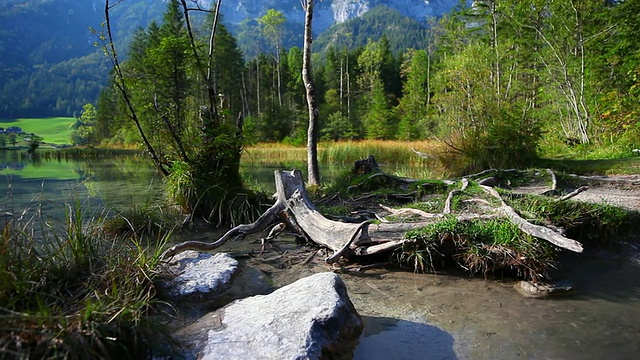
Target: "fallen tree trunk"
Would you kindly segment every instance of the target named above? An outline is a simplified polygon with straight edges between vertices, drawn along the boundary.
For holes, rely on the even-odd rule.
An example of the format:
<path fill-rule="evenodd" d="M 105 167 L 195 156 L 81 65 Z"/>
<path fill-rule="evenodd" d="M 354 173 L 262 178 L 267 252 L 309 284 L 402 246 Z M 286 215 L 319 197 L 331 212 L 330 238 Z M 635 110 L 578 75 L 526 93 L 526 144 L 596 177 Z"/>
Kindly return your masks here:
<path fill-rule="evenodd" d="M 424 227 L 442 220 L 445 216 L 454 217 L 460 221 L 496 219 L 498 217 L 506 217 L 515 223 L 525 232 L 551 242 L 557 246 L 578 252 L 582 251 L 581 243 L 566 238 L 547 228 L 532 224 L 523 219 L 503 201 L 494 189 L 483 187 L 488 192 L 499 199 L 502 205 L 497 213 L 489 214 L 451 214 L 439 213 L 433 214 L 421 212 L 422 221 L 393 223 L 389 222 L 376 223 L 369 221 L 358 223 L 348 223 L 330 220 L 321 214 L 310 199 L 299 170 L 287 171 L 275 170 L 276 196 L 277 202 L 253 223 L 240 225 L 230 230 L 214 243 L 188 241 L 176 245 L 165 251 L 164 258 L 188 249 L 201 250 L 211 250 L 219 247 L 228 241 L 241 239 L 251 234 L 262 232 L 276 220 L 287 222 L 289 227 L 309 241 L 332 250 L 333 254 L 325 260 L 330 263 L 344 256 L 364 256 L 388 252 L 401 247 L 406 240 L 404 235 L 408 231 Z M 462 189 L 457 191 L 464 191 L 468 185 L 465 178 Z"/>

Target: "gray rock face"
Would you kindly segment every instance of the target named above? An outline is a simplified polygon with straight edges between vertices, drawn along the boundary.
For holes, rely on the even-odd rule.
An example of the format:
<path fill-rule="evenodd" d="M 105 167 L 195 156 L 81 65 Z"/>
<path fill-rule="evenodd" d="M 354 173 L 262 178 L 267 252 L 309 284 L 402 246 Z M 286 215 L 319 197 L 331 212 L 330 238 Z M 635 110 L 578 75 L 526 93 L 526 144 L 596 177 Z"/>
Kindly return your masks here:
<path fill-rule="evenodd" d="M 175 256 L 169 269 L 170 272 L 177 275 L 167 283 L 167 289 L 170 294 L 175 297 L 189 296 L 195 294 L 204 294 L 214 292 L 222 286 L 226 286 L 230 281 L 232 276 L 238 268 L 238 261 L 225 253 L 218 253 L 214 255 L 192 251 L 186 251 Z"/>
<path fill-rule="evenodd" d="M 181 302 L 188 302 L 190 307 L 199 308 L 208 311 L 221 307 L 236 299 L 267 293 L 269 286 L 266 277 L 257 269 L 245 266 L 226 253 L 218 253 L 214 255 L 192 251 L 186 251 L 175 256 L 166 270 L 168 279 L 159 284 L 161 290 L 167 298 Z"/>
<path fill-rule="evenodd" d="M 383 5 L 396 10 L 406 16 L 425 22 L 427 17 L 438 16 L 451 11 L 459 2 L 459 0 L 325 0 L 316 4 L 313 28 L 317 32 L 322 32 L 331 26 L 360 16 L 376 6 Z M 238 24 L 247 18 L 256 19 L 264 15 L 268 9 L 275 9 L 283 13 L 289 22 L 304 24 L 304 13 L 299 0 L 272 0 L 246 1 L 222 2 L 221 9 L 226 21 L 234 24 Z M 208 1 L 200 1 L 206 3 Z"/>
<path fill-rule="evenodd" d="M 193 352 L 191 356 L 204 359 L 290 359 L 351 358 L 363 327 L 362 321 L 348 297 L 346 286 L 340 277 L 333 273 L 320 273 L 297 281 L 268 295 L 261 295 L 239 300 L 213 313 L 207 315 L 180 333 L 179 338 L 187 339 L 187 345 Z"/>

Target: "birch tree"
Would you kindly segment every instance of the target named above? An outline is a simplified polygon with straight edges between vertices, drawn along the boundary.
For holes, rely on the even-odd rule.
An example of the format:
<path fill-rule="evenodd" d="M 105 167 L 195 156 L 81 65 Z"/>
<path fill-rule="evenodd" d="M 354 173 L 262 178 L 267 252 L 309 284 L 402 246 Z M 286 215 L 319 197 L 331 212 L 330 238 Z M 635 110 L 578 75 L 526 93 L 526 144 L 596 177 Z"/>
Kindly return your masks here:
<path fill-rule="evenodd" d="M 312 74 L 311 64 L 312 32 L 313 11 L 317 1 L 315 0 L 301 0 L 301 4 L 305 12 L 304 40 L 302 76 L 305 87 L 308 110 L 309 120 L 307 135 L 307 149 L 308 185 L 320 185 L 320 177 L 318 159 L 318 148 L 319 128 L 318 121 L 319 115 L 315 89 Z"/>

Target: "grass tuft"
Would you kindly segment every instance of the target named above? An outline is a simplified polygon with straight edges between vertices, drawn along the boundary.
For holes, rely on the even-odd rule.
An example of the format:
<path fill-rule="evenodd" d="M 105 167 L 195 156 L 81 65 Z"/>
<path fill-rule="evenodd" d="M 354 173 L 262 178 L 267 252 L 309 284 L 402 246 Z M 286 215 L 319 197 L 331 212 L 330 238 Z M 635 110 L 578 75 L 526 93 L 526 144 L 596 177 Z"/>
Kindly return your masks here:
<path fill-rule="evenodd" d="M 148 358 L 152 344 L 162 339 L 158 335 L 163 328 L 150 320 L 156 303 L 154 282 L 163 247 L 170 235 L 168 231 L 155 240 L 133 240 L 122 237 L 113 237 L 99 230 L 106 218 L 88 216 L 88 212 L 78 202 L 66 205 L 65 220 L 48 219 L 41 215 L 23 221 L 26 217 L 9 221 L 4 228 L 0 237 L 0 358 Z"/>
<path fill-rule="evenodd" d="M 435 271 L 436 267 L 448 266 L 454 264 L 468 271 L 473 275 L 479 273 L 486 277 L 490 274 L 503 273 L 512 273 L 516 276 L 527 279 L 536 280 L 549 277 L 549 272 L 555 265 L 553 247 L 548 243 L 538 241 L 527 234 L 519 230 L 517 226 L 506 220 L 501 219 L 477 221 L 460 221 L 453 217 L 448 217 L 441 221 L 429 226 L 407 232 L 405 236 L 408 241 L 395 255 L 400 264 L 408 264 L 413 267 L 414 271 L 423 272 L 427 269 L 431 269 Z"/>

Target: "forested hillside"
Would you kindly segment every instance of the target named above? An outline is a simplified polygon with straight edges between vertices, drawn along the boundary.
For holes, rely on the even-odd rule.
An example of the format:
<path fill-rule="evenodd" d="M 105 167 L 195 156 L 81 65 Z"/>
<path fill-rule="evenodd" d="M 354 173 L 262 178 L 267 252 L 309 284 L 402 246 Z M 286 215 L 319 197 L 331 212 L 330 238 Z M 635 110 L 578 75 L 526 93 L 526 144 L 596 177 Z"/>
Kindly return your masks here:
<path fill-rule="evenodd" d="M 42 0 L 5 0 L 0 3 L 0 117 L 19 117 L 70 116 L 78 113 L 86 103 L 96 103 L 99 92 L 105 84 L 111 65 L 94 44 L 99 39 L 90 29 L 100 32 L 104 14 L 104 1 Z M 394 52 L 408 45 L 415 47 L 422 38 L 424 16 L 416 21 L 400 16 L 398 12 L 381 7 L 367 15 L 366 11 L 375 4 L 387 4 L 403 8 L 406 14 L 412 7 L 421 14 L 440 14 L 450 8 L 454 0 L 442 0 L 427 4 L 412 0 L 395 1 L 379 0 L 361 1 L 352 6 L 341 0 L 322 2 L 315 20 L 318 29 L 325 30 L 338 20 L 342 22 L 366 14 L 367 20 L 330 31 L 354 38 L 348 45 L 353 46 L 364 45 L 368 38 L 378 39 L 383 31 L 387 34 Z M 282 31 L 282 48 L 302 45 L 302 10 L 297 0 L 237 4 L 222 2 L 222 19 L 236 39 L 246 59 L 252 59 L 271 50 L 270 40 L 265 37 L 258 20 L 270 5 L 281 9 L 285 20 Z M 159 21 L 166 5 L 166 1 L 148 0 L 126 0 L 115 5 L 111 13 L 115 42 L 124 49 L 130 43 L 137 28 L 145 28 L 151 20 Z M 324 48 L 335 36 L 330 34 L 317 42 Z M 193 11 L 192 18 L 201 19 L 202 12 Z M 212 1 L 198 0 L 202 6 L 211 6 Z M 417 9 L 414 4 L 421 4 Z"/>
<path fill-rule="evenodd" d="M 428 24 L 402 15 L 398 12 L 385 6 L 379 6 L 370 10 L 360 17 L 333 26 L 318 36 L 314 43 L 314 51 L 324 53 L 330 46 L 338 49 L 347 47 L 354 48 L 366 45 L 369 40 L 379 40 L 384 36 L 388 39 L 392 53 L 398 53 L 409 48 L 420 48 L 425 47 Z"/>
<path fill-rule="evenodd" d="M 640 38 L 640 1 L 606 2 L 595 0 L 577 2 L 552 0 L 525 3 L 513 0 L 488 0 L 453 13 L 434 23 L 426 33 L 422 46 L 394 52 L 389 38 L 371 39 L 365 46 L 329 47 L 325 57 L 316 57 L 313 65 L 320 110 L 322 138 L 326 140 L 361 139 L 390 139 L 409 140 L 435 137 L 443 142 L 443 161 L 460 162 L 461 167 L 474 168 L 527 164 L 539 154 L 540 149 L 551 150 L 555 147 L 592 145 L 616 148 L 619 154 L 631 154 L 631 149 L 639 147 L 640 53 L 635 39 Z M 271 48 L 256 58 L 245 62 L 234 38 L 223 30 L 217 43 L 214 67 L 219 105 L 229 125 L 234 124 L 239 113 L 244 120 L 244 141 L 283 141 L 300 145 L 305 142 L 307 114 L 301 77 L 302 50 L 278 48 L 278 31 L 271 32 Z M 159 65 L 177 61 L 186 82 L 193 76 L 189 60 L 178 58 L 157 45 L 169 40 L 153 29 L 146 29 L 129 50 L 136 60 L 127 62 L 128 75 L 138 79 L 169 78 L 169 69 Z M 125 112 L 119 111 L 117 96 L 107 91 L 98 105 L 99 115 L 95 141 L 123 142 L 136 138 Z M 184 84 L 164 84 L 165 88 L 152 90 L 159 85 L 141 83 L 131 85 L 132 96 L 141 104 L 157 101 L 154 94 L 180 94 L 181 110 L 192 115 L 196 125 L 198 109 L 187 110 L 193 95 Z M 159 109 L 173 107 L 168 101 L 163 107 L 140 109 L 145 126 L 151 129 L 166 116 Z M 270 26 L 279 26 L 275 20 Z"/>
<path fill-rule="evenodd" d="M 4 0 L 0 4 L 0 118 L 25 117 L 68 116 L 79 113 L 87 102 L 95 103 L 100 92 L 107 82 L 107 75 L 112 65 L 95 44 L 101 31 L 104 2 L 98 1 L 51 0 Z M 114 10 L 114 25 L 120 45 L 131 40 L 135 28 L 147 25 L 150 19 L 159 18 L 164 10 L 164 5 L 152 0 L 138 0 L 127 7 Z"/>

